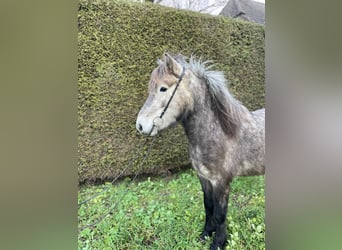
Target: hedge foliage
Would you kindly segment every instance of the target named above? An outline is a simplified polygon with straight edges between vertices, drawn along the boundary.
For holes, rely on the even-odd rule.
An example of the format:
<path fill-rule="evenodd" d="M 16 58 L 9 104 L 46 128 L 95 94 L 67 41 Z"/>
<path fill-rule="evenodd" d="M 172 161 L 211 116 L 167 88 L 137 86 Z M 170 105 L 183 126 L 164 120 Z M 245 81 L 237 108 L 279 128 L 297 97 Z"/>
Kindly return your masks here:
<path fill-rule="evenodd" d="M 166 51 L 170 53 L 181 53 L 187 56 L 193 54 L 215 62 L 216 69 L 224 71 L 230 82 L 230 91 L 250 109 L 264 107 L 264 27 L 255 24 L 223 17 L 215 17 L 188 11 L 182 11 L 148 3 L 144 4 L 111 0 L 92 1 L 88 0 L 79 0 L 78 22 L 79 30 L 78 36 L 79 52 L 78 65 L 79 74 L 78 83 L 78 106 L 79 132 L 78 153 L 79 183 L 104 181 L 113 179 L 124 169 L 137 146 L 144 140 L 137 132 L 135 128 L 136 117 L 147 96 L 147 85 L 151 72 L 156 66 L 156 60 Z M 143 169 L 138 169 L 143 157 L 135 158 L 133 166 L 126 171 L 123 176 L 139 173 L 153 173 L 167 171 L 189 164 L 187 140 L 181 127 L 177 127 L 164 132 L 157 138 L 149 159 Z"/>

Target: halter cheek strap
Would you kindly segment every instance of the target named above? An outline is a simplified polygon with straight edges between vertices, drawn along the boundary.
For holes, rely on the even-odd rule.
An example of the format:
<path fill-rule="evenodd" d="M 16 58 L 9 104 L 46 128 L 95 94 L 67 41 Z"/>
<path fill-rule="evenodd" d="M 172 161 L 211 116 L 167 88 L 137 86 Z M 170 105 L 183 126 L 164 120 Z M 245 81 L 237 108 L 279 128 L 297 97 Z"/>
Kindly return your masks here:
<path fill-rule="evenodd" d="M 179 85 L 183 78 L 185 73 L 185 68 L 183 65 L 182 70 L 181 75 L 180 75 L 177 83 L 175 88 L 173 92 L 164 109 L 159 117 L 159 119 L 163 119 L 162 118 L 164 115 L 169 106 L 169 105 L 175 94 L 176 90 L 177 90 Z"/>

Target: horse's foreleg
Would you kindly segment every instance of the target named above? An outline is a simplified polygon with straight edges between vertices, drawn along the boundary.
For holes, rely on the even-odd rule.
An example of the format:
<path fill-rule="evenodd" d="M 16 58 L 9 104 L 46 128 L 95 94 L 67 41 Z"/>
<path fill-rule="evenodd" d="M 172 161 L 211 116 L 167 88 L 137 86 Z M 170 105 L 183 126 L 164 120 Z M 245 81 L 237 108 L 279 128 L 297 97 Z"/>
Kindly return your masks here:
<path fill-rule="evenodd" d="M 213 216 L 214 209 L 213 192 L 212 186 L 210 182 L 206 179 L 199 177 L 201 184 L 204 198 L 205 214 L 206 214 L 205 225 L 203 230 L 200 236 L 200 240 L 204 240 L 207 236 L 211 237 L 213 232 L 216 230 L 216 225 L 215 220 Z"/>
<path fill-rule="evenodd" d="M 228 204 L 229 188 L 229 184 L 227 185 L 217 185 L 213 186 L 213 202 L 214 206 L 213 213 L 213 217 L 215 221 L 216 227 L 216 231 L 215 236 L 212 243 L 210 247 L 211 250 L 215 250 L 219 247 L 221 248 L 219 249 L 224 249 L 227 240 L 226 217 Z"/>

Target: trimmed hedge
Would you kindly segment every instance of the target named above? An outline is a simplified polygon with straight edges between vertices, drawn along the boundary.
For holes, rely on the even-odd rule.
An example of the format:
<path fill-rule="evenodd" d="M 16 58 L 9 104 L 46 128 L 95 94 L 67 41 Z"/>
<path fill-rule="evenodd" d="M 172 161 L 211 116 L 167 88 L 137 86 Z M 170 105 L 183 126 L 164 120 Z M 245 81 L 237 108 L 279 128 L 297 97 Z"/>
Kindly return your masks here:
<path fill-rule="evenodd" d="M 104 181 L 113 179 L 125 168 L 130 157 L 143 138 L 138 133 L 135 128 L 136 117 L 147 96 L 147 86 L 151 72 L 156 66 L 156 60 L 166 51 L 174 54 L 179 53 L 188 56 L 195 54 L 214 61 L 218 70 L 224 71 L 230 82 L 230 91 L 250 109 L 256 109 L 264 106 L 264 27 L 255 24 L 223 17 L 215 17 L 188 11 L 182 11 L 148 3 L 143 4 L 119 1 L 100 1 L 80 0 L 78 16 L 79 31 L 78 36 L 79 51 L 78 68 L 79 73 L 78 86 L 78 108 L 79 130 L 78 153 L 79 183 Z M 187 140 L 181 127 L 177 126 L 164 132 L 157 138 L 148 161 L 143 169 L 137 169 L 143 157 L 138 157 L 131 168 L 126 171 L 123 176 L 139 173 L 153 173 L 167 171 L 189 164 Z"/>

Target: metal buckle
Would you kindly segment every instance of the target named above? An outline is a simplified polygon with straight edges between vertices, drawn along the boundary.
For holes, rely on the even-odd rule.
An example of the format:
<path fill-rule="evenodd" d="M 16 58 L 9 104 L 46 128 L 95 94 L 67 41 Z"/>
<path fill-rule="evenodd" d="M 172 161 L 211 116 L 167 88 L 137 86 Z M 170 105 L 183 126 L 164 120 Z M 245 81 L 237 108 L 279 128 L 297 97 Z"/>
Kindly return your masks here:
<path fill-rule="evenodd" d="M 154 118 L 153 123 L 154 126 L 159 127 L 162 125 L 163 121 L 163 119 L 159 117 L 155 117 L 157 118 Z"/>

